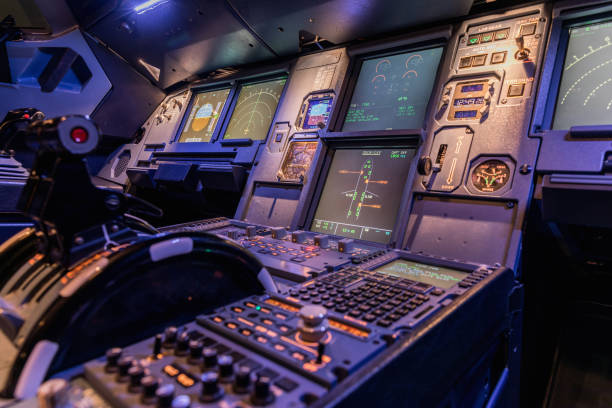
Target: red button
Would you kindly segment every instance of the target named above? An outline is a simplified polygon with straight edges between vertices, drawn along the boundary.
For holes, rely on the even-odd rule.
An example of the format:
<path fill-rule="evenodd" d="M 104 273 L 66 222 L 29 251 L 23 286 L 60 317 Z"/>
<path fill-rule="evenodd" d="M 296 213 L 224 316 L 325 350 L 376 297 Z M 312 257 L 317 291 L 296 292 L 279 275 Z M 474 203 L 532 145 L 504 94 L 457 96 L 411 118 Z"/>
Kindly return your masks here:
<path fill-rule="evenodd" d="M 85 143 L 88 139 L 88 131 L 81 127 L 76 127 L 71 130 L 70 136 L 72 140 L 76 143 Z"/>

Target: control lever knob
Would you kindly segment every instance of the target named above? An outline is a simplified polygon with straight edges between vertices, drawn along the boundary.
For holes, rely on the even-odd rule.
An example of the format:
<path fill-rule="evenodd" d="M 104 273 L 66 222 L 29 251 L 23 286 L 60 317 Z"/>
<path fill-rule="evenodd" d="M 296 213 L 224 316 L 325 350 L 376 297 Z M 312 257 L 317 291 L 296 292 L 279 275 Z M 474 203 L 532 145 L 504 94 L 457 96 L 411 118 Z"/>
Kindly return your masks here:
<path fill-rule="evenodd" d="M 232 356 L 227 355 L 223 355 L 218 358 L 219 373 L 221 378 L 221 382 L 231 382 L 234 373 L 233 360 Z"/>
<path fill-rule="evenodd" d="M 209 348 L 205 348 L 202 353 L 203 357 L 203 365 L 204 369 L 211 369 L 217 366 L 217 352 L 215 349 Z"/>
<path fill-rule="evenodd" d="M 432 171 L 433 165 L 431 158 L 428 156 L 422 156 L 418 161 L 417 166 L 417 170 L 420 175 L 424 176 L 428 176 L 430 175 Z"/>
<path fill-rule="evenodd" d="M 321 234 L 323 235 L 318 235 L 314 236 L 314 245 L 324 249 L 329 248 L 330 245 L 329 240 L 329 236 L 327 235 Z"/>
<path fill-rule="evenodd" d="M 246 229 L 246 234 L 248 238 L 252 238 L 256 236 L 257 234 L 257 227 L 253 226 L 247 226 Z"/>
<path fill-rule="evenodd" d="M 524 38 L 521 34 L 521 36 L 515 38 L 516 44 L 519 49 L 515 54 L 515 58 L 518 60 L 525 60 L 529 57 L 530 51 L 529 49 L 525 48 L 524 42 Z"/>
<path fill-rule="evenodd" d="M 338 251 L 344 253 L 352 253 L 354 250 L 354 240 L 352 239 L 345 238 L 338 241 Z"/>
<path fill-rule="evenodd" d="M 219 399 L 223 396 L 223 389 L 219 387 L 218 378 L 218 373 L 210 371 L 202 374 L 201 378 L 202 384 L 202 388 L 200 397 L 201 401 L 206 402 L 213 402 Z"/>
<path fill-rule="evenodd" d="M 280 239 L 284 238 L 287 234 L 287 230 L 284 228 L 281 227 L 271 228 L 271 234 L 272 238 L 276 239 Z"/>
<path fill-rule="evenodd" d="M 239 366 L 238 370 L 235 376 L 235 379 L 233 387 L 234 392 L 238 394 L 244 394 L 248 392 L 251 384 L 251 369 L 247 366 Z"/>
<path fill-rule="evenodd" d="M 260 376 L 255 383 L 254 390 L 251 396 L 251 402 L 254 405 L 266 405 L 270 403 L 274 400 L 274 394 L 270 390 L 270 378 L 265 376 Z"/>
<path fill-rule="evenodd" d="M 166 384 L 159 387 L 155 392 L 157 399 L 157 408 L 167 408 L 171 407 L 172 402 L 174 398 L 175 388 L 173 384 Z"/>
<path fill-rule="evenodd" d="M 236 229 L 232 229 L 227 231 L 226 234 L 228 237 L 229 238 L 234 240 L 238 239 L 240 235 L 240 231 Z"/>
<path fill-rule="evenodd" d="M 304 231 L 296 231 L 292 232 L 291 237 L 292 242 L 302 244 L 306 242 L 307 238 L 307 233 Z"/>
<path fill-rule="evenodd" d="M 118 366 L 117 364 L 122 354 L 122 349 L 117 347 L 116 348 L 112 348 L 106 351 L 106 364 L 105 368 L 106 372 L 114 372 L 118 371 Z"/>
<path fill-rule="evenodd" d="M 163 336 L 161 334 L 157 334 L 154 338 L 154 342 L 152 352 L 152 356 L 156 359 L 158 355 L 162 353 L 163 340 Z"/>
<path fill-rule="evenodd" d="M 327 318 L 327 309 L 318 305 L 306 305 L 299 310 L 300 321 L 298 323 L 298 329 L 300 333 L 300 336 L 303 341 L 317 343 L 324 337 L 327 332 L 329 325 Z"/>

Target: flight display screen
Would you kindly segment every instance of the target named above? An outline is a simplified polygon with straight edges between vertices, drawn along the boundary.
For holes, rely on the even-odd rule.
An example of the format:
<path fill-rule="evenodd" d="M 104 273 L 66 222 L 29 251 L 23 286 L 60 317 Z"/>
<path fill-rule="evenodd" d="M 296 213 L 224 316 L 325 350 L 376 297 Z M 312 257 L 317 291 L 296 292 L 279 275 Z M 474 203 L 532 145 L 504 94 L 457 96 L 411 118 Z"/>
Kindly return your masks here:
<path fill-rule="evenodd" d="M 278 105 L 286 80 L 286 78 L 269 81 L 244 85 L 241 90 L 230 121 L 225 132 L 224 139 L 241 139 L 264 140 L 267 135 Z"/>
<path fill-rule="evenodd" d="M 377 272 L 401 278 L 428 284 L 444 289 L 450 288 L 465 278 L 469 273 L 453 269 L 425 264 L 402 259 L 398 259 L 380 267 L 374 270 Z"/>
<path fill-rule="evenodd" d="M 221 89 L 219 90 L 207 91 L 195 94 L 193 102 L 187 120 L 178 140 L 179 143 L 190 142 L 209 142 L 213 135 L 221 113 L 229 95 L 230 89 Z"/>
<path fill-rule="evenodd" d="M 442 47 L 428 49 L 369 59 L 363 61 L 346 115 L 342 131 L 388 130 L 395 129 L 413 129 L 422 128 L 427 107 L 434 83 L 438 67 L 443 51 Z"/>
<path fill-rule="evenodd" d="M 314 217 L 310 227 L 311 231 L 381 243 L 389 243 L 398 213 L 404 188 L 412 159 L 415 153 L 414 148 L 400 147 L 399 148 L 339 149 L 335 151 Z"/>
<path fill-rule="evenodd" d="M 599 125 L 612 124 L 612 79 L 609 74 L 612 67 L 612 21 L 602 23 L 592 24 L 569 28 L 569 37 L 565 59 L 562 70 L 552 129 L 569 129 L 573 126 L 588 125 Z"/>
<path fill-rule="evenodd" d="M 331 112 L 332 104 L 332 98 L 326 98 L 322 99 L 314 99 L 309 102 L 307 111 L 304 119 L 302 129 L 315 129 L 319 128 L 319 123 L 326 125 L 329 116 Z"/>

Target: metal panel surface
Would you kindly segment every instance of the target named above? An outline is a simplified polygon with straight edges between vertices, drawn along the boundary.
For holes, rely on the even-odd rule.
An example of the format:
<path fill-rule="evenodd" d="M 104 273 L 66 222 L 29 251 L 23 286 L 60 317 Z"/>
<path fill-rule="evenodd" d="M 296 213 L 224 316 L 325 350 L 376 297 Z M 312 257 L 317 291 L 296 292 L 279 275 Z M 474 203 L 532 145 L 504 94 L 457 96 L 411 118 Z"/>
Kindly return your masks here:
<path fill-rule="evenodd" d="M 217 68 L 254 62 L 273 58 L 275 55 L 235 18 L 231 8 L 221 1 L 189 0 L 183 1 L 162 2 L 155 8 L 139 13 L 134 10 L 135 1 L 124 2 L 111 13 L 94 24 L 89 31 L 109 46 L 162 88 L 183 80 L 197 73 L 211 71 Z M 77 1 L 71 1 L 73 8 L 78 8 Z M 154 68 L 148 70 L 142 62 Z"/>
<path fill-rule="evenodd" d="M 415 0 L 407 1 L 385 0 L 297 0 L 289 2 L 280 2 L 273 0 L 229 0 L 241 16 L 274 51 L 283 56 L 299 52 L 299 31 L 304 30 L 324 38 L 336 44 L 383 33 L 401 30 L 409 27 L 466 15 L 472 4 L 472 0 Z"/>

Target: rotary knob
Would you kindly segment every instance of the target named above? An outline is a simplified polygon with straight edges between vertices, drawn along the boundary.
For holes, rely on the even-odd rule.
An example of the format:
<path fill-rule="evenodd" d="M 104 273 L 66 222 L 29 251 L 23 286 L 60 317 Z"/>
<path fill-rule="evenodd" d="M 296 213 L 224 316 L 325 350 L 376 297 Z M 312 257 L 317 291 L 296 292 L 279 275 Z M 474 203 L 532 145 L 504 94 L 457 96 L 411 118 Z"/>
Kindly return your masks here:
<path fill-rule="evenodd" d="M 417 166 L 417 170 L 419 174 L 424 176 L 428 176 L 431 174 L 433 166 L 431 158 L 428 156 L 422 156 L 418 161 Z"/>
<path fill-rule="evenodd" d="M 287 234 L 287 230 L 284 228 L 280 227 L 276 227 L 271 229 L 271 234 L 272 238 L 276 239 L 280 239 L 284 238 Z"/>
<path fill-rule="evenodd" d="M 134 365 L 135 361 L 131 356 L 124 356 L 119 359 L 117 363 L 118 371 L 118 376 L 117 380 L 121 382 L 127 381 L 129 373 L 128 372 L 130 368 Z"/>
<path fill-rule="evenodd" d="M 338 252 L 347 253 L 351 253 L 353 252 L 355 247 L 355 243 L 353 239 L 352 239 L 345 238 L 338 241 Z"/>
<path fill-rule="evenodd" d="M 180 395 L 176 397 L 175 397 L 173 401 L 172 400 L 171 408 L 189 408 L 191 404 L 191 400 L 189 396 L 187 395 Z"/>
<path fill-rule="evenodd" d="M 134 365 L 128 369 L 128 374 L 130 383 L 129 388 L 130 392 L 140 392 L 141 381 L 144 376 L 144 369 L 138 365 Z"/>
<path fill-rule="evenodd" d="M 202 386 L 200 398 L 202 402 L 206 402 L 210 403 L 219 400 L 223 395 L 223 389 L 219 385 L 219 379 L 217 373 L 212 371 L 202 374 L 201 378 Z"/>
<path fill-rule="evenodd" d="M 188 334 L 185 330 L 178 335 L 176 343 L 175 354 L 178 355 L 186 355 L 188 351 L 190 339 Z"/>
<path fill-rule="evenodd" d="M 316 343 L 324 337 L 327 332 L 329 325 L 327 318 L 327 311 L 324 307 L 316 305 L 306 305 L 299 310 L 300 321 L 298 323 L 298 328 L 302 341 Z"/>
<path fill-rule="evenodd" d="M 122 354 L 122 348 L 112 348 L 106 351 L 106 362 L 105 371 L 110 373 L 118 371 L 118 366 L 117 364 Z"/>
<path fill-rule="evenodd" d="M 171 327 L 167 327 L 164 331 L 164 337 L 163 346 L 167 348 L 173 347 L 177 340 L 178 330 L 175 326 L 169 326 Z"/>
<path fill-rule="evenodd" d="M 141 379 L 141 384 L 143 396 L 143 402 L 148 403 L 152 402 L 156 396 L 156 392 L 159 387 L 159 380 L 152 376 L 146 376 Z"/>
<path fill-rule="evenodd" d="M 256 236 L 257 234 L 257 227 L 253 226 L 247 226 L 246 229 L 246 234 L 248 238 L 252 238 Z"/>
<path fill-rule="evenodd" d="M 238 394 L 244 394 L 248 393 L 251 385 L 251 369 L 247 366 L 240 366 L 237 371 L 235 376 L 235 380 L 233 386 L 233 391 Z"/>
<path fill-rule="evenodd" d="M 306 242 L 308 237 L 306 232 L 299 230 L 301 231 L 296 231 L 292 232 L 291 237 L 292 242 L 302 244 Z"/>
<path fill-rule="evenodd" d="M 192 364 L 196 364 L 200 363 L 202 358 L 203 344 L 201 341 L 197 340 L 191 340 L 189 343 L 189 357 L 188 361 Z"/>
<path fill-rule="evenodd" d="M 232 381 L 233 375 L 234 374 L 233 359 L 230 355 L 223 355 L 218 358 L 218 365 L 219 369 L 220 381 L 224 383 L 228 383 Z"/>
<path fill-rule="evenodd" d="M 314 236 L 314 245 L 324 249 L 329 248 L 330 244 L 329 240 L 329 236 L 324 234 L 320 234 L 322 235 L 318 235 Z"/>
<path fill-rule="evenodd" d="M 160 387 L 156 390 L 155 394 L 157 398 L 157 408 L 167 408 L 171 407 L 172 402 L 174 398 L 175 390 L 175 386 L 171 384 L 167 384 Z"/>
<path fill-rule="evenodd" d="M 203 370 L 215 368 L 217 365 L 217 352 L 215 349 L 209 348 L 205 348 L 202 353 L 203 359 Z"/>
<path fill-rule="evenodd" d="M 274 395 L 270 389 L 270 378 L 265 376 L 261 376 L 256 380 L 253 392 L 251 395 L 251 403 L 257 406 L 261 406 L 269 404 L 274 400 Z"/>

